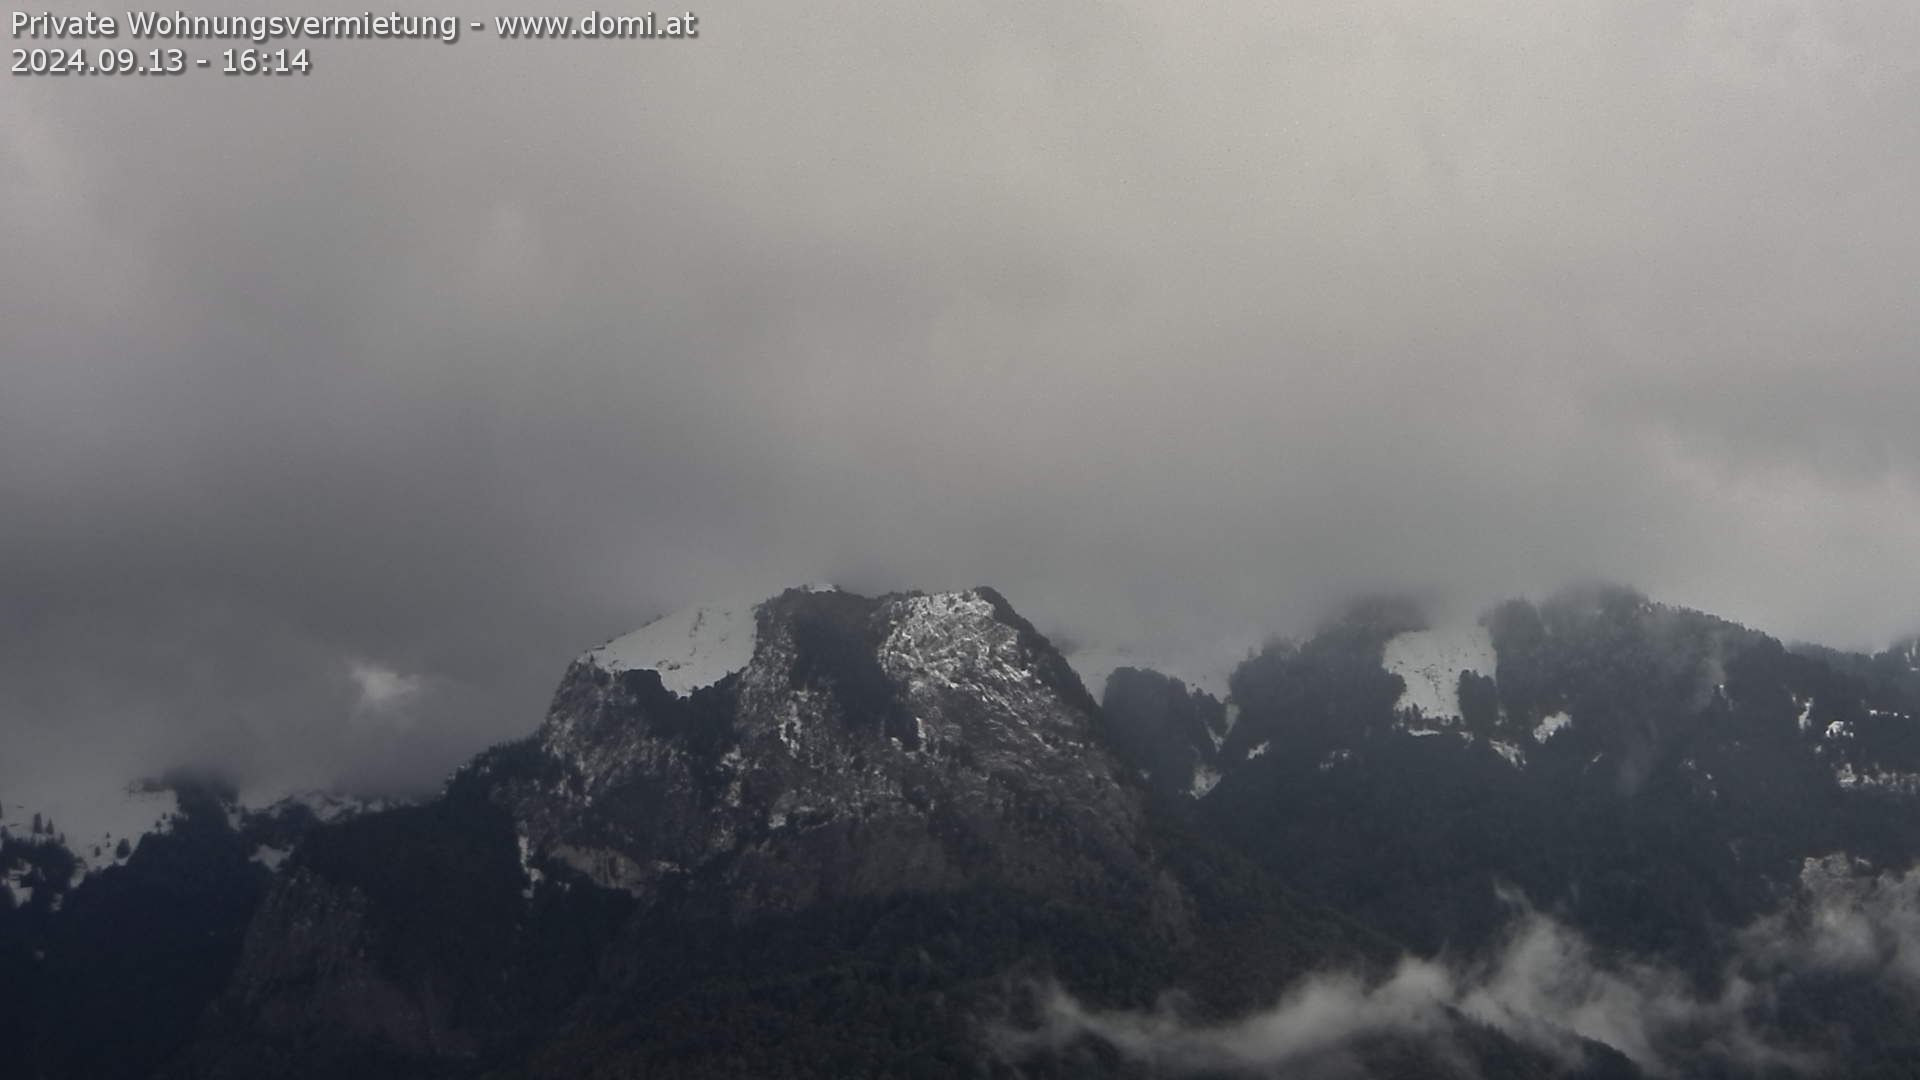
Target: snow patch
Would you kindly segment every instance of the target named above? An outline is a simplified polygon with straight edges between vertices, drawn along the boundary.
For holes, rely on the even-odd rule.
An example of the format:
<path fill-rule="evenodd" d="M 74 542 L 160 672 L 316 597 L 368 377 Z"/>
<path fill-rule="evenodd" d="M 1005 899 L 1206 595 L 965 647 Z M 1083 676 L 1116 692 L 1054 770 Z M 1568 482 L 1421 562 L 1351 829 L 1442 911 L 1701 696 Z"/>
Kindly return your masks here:
<path fill-rule="evenodd" d="M 1406 687 L 1396 705 L 1397 709 L 1417 709 L 1426 718 L 1461 717 L 1458 688 L 1461 673 L 1468 670 L 1490 678 L 1496 670 L 1497 658 L 1488 629 L 1477 624 L 1468 623 L 1400 634 L 1389 640 L 1383 650 L 1382 667 L 1403 680 Z"/>
<path fill-rule="evenodd" d="M 24 869 L 17 869 L 0 876 L 0 888 L 8 892 L 15 908 L 23 908 L 31 904 L 34 894 L 34 887 L 27 883 L 28 871 Z"/>
<path fill-rule="evenodd" d="M 1525 769 L 1525 753 L 1521 748 L 1511 743 L 1498 740 L 1491 740 L 1488 745 L 1515 769 Z"/>
<path fill-rule="evenodd" d="M 1270 741 L 1263 741 L 1247 752 L 1247 760 L 1252 760 L 1265 754 L 1270 749 Z"/>
<path fill-rule="evenodd" d="M 1543 718 L 1535 727 L 1532 734 L 1536 742 L 1544 744 L 1560 731 L 1569 725 L 1572 721 L 1571 715 L 1564 711 L 1558 711 Z"/>
<path fill-rule="evenodd" d="M 789 703 L 786 717 L 777 724 L 775 730 L 780 741 L 790 754 L 797 759 L 802 756 L 802 747 L 797 737 L 801 724 L 801 718 L 798 701 Z"/>
<path fill-rule="evenodd" d="M 683 698 L 746 668 L 753 656 L 757 634 L 754 602 L 734 603 L 695 606 L 661 617 L 584 655 L 582 659 L 612 673 L 627 670 L 655 670 L 667 690 Z"/>
<path fill-rule="evenodd" d="M 1221 773 L 1209 766 L 1203 764 L 1196 767 L 1190 790 L 1191 798 L 1200 799 L 1208 795 L 1221 780 Z"/>
<path fill-rule="evenodd" d="M 291 848 L 279 848 L 263 844 L 258 846 L 250 858 L 252 862 L 262 865 L 270 871 L 277 872 L 291 853 Z"/>
<path fill-rule="evenodd" d="M 538 884 L 544 880 L 544 873 L 534 866 L 531 840 L 526 836 L 519 833 L 516 837 L 519 863 L 525 882 L 522 892 L 523 899 L 531 900 Z"/>
<path fill-rule="evenodd" d="M 1796 704 L 1800 704 L 1800 711 L 1797 718 L 1798 731 L 1804 733 L 1810 729 L 1812 723 L 1811 716 L 1814 706 L 1814 699 L 1810 697 L 1803 702 L 1796 700 Z"/>
<path fill-rule="evenodd" d="M 87 870 L 113 864 L 115 848 L 123 838 L 134 848 L 145 835 L 167 831 L 180 807 L 172 789 L 147 790 L 144 785 L 130 784 L 116 792 L 79 788 L 20 792 L 19 802 L 9 799 L 0 810 L 0 831 L 19 839 L 33 839 L 31 824 L 36 813 L 48 829 L 41 838 L 59 840 Z"/>
<path fill-rule="evenodd" d="M 1835 780 L 1843 790 L 1875 790 L 1908 795 L 1920 794 L 1920 774 L 1899 772 L 1876 769 L 1858 770 L 1850 763 L 1843 762 L 1834 768 Z"/>

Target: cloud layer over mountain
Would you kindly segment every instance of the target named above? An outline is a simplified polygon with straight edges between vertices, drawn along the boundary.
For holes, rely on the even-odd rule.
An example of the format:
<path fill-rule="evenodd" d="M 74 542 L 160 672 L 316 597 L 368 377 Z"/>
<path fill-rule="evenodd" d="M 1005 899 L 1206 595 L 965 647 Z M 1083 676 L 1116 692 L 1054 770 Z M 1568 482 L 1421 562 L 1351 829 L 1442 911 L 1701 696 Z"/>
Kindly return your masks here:
<path fill-rule="evenodd" d="M 1516 914 L 1499 946 L 1478 958 L 1404 959 L 1384 978 L 1369 979 L 1355 972 L 1329 972 L 1302 979 L 1268 1010 L 1221 1024 L 1193 1021 L 1172 997 L 1150 1012 L 1108 1011 L 1089 1007 L 1057 987 L 1046 989 L 1038 1026 L 996 1028 L 991 1038 L 999 1054 L 1017 1062 L 1091 1038 L 1166 1075 L 1241 1073 L 1327 1077 L 1366 1075 L 1361 1053 L 1369 1041 L 1410 1038 L 1440 1058 L 1465 1061 L 1456 1040 L 1460 1022 L 1479 1023 L 1577 1066 L 1602 1043 L 1652 1075 L 1688 1074 L 1703 1061 L 1745 1074 L 1768 1070 L 1818 1075 L 1838 1047 L 1781 1031 L 1774 1015 L 1779 992 L 1794 979 L 1834 973 L 1866 977 L 1908 996 L 1920 992 L 1920 923 L 1915 914 L 1920 872 L 1874 875 L 1842 853 L 1807 863 L 1799 895 L 1782 910 L 1747 927 L 1710 990 L 1678 970 L 1648 961 L 1604 959 L 1576 930 L 1510 896 Z"/>
<path fill-rule="evenodd" d="M 1876 646 L 1920 620 L 1920 442 L 1916 307 L 1920 10 L 1888 0 L 1837 8 L 1804 0 L 1449 4 L 1227 3 L 1200 15 L 1158 4 L 875 6 L 834 1 L 705 11 L 694 43 L 316 42 L 311 77 L 240 86 L 207 72 L 171 80 L 16 79 L 0 112 L 0 725 L 0 787 L 205 760 L 252 779 L 418 787 L 484 742 L 529 730 L 567 657 L 689 598 L 827 577 L 864 590 L 994 583 L 1042 626 L 1123 643 L 1294 627 L 1349 588 L 1436 585 L 1465 602 L 1600 575 L 1791 635 Z"/>

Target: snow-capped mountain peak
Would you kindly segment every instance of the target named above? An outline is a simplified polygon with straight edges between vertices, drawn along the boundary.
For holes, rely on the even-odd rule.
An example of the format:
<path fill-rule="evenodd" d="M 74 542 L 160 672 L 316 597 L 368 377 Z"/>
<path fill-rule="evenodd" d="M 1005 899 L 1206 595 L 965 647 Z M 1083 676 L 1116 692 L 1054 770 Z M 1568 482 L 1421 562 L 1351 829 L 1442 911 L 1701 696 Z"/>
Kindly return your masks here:
<path fill-rule="evenodd" d="M 1139 870 L 1132 838 L 1141 812 L 1138 792 L 1118 781 L 1119 765 L 1096 744 L 1095 706 L 1053 646 L 991 589 L 867 596 L 797 587 L 754 605 L 707 605 L 671 616 L 583 657 L 564 677 L 543 727 L 525 749 L 482 758 L 453 783 L 464 791 L 476 785 L 513 814 L 535 868 L 568 867 L 602 886 L 656 899 L 693 880 L 740 885 L 724 898 L 744 910 L 789 907 L 824 892 L 857 894 L 876 881 L 932 886 L 996 874 L 1013 881 L 1102 881 Z M 959 837 L 1004 834 L 1006 806 L 1050 806 L 1048 821 L 1077 837 L 1071 857 L 1052 833 L 966 847 Z M 849 831 L 880 830 L 895 839 L 869 851 L 829 856 Z M 629 675 L 652 669 L 667 693 Z"/>
<path fill-rule="evenodd" d="M 746 668 L 753 656 L 757 637 L 755 613 L 758 603 L 749 599 L 691 606 L 656 619 L 585 654 L 581 659 L 609 672 L 652 669 L 658 673 L 665 688 L 682 698 Z"/>
<path fill-rule="evenodd" d="M 1468 670 L 1491 678 L 1498 662 L 1488 628 L 1472 622 L 1398 634 L 1385 643 L 1381 662 L 1387 671 L 1402 678 L 1406 687 L 1396 706 L 1400 710 L 1415 708 L 1427 719 L 1460 718 L 1461 712 L 1458 689 L 1461 672 Z"/>

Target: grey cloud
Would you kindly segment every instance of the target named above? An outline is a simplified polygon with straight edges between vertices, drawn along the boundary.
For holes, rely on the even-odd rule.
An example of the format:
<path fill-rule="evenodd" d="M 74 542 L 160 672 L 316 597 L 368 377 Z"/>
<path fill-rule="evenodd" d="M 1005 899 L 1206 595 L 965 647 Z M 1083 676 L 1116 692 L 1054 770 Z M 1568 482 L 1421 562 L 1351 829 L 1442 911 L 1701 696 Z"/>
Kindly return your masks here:
<path fill-rule="evenodd" d="M 1886 980 L 1920 1001 L 1920 868 L 1898 873 L 1874 873 L 1872 867 L 1841 852 L 1805 862 L 1797 901 L 1778 913 L 1758 921 L 1743 933 L 1743 950 L 1772 967 L 1863 974 Z"/>
<path fill-rule="evenodd" d="M 1460 1019 L 1482 1024 L 1575 1066 L 1586 1058 L 1588 1042 L 1604 1043 L 1653 1075 L 1679 1074 L 1703 1058 L 1742 1069 L 1818 1070 L 1821 1053 L 1768 1031 L 1774 979 L 1792 974 L 1770 957 L 1761 981 L 1748 977 L 1757 958 L 1741 956 L 1723 973 L 1717 993 L 1703 993 L 1681 972 L 1640 960 L 1604 963 L 1577 932 L 1548 916 L 1521 908 L 1503 941 L 1486 956 L 1474 960 L 1404 958 L 1385 978 L 1369 980 L 1353 972 L 1320 973 L 1300 980 L 1269 1010 L 1218 1024 L 1197 1024 L 1168 1003 L 1149 1013 L 1090 1009 L 1056 986 L 1048 992 L 1040 1025 L 1031 1029 L 999 1028 L 989 1034 L 996 1054 L 1017 1063 L 1091 1037 L 1168 1075 L 1219 1074 L 1365 1076 L 1360 1044 L 1379 1038 L 1415 1039 L 1431 1055 L 1467 1064 L 1452 1038 Z"/>
<path fill-rule="evenodd" d="M 308 767 L 417 788 L 478 746 L 531 728 L 566 657 L 664 608 L 745 582 L 835 579 L 862 589 L 995 583 L 1036 620 L 1090 640 L 1175 641 L 1217 627 L 1295 630 L 1333 597 L 1357 588 L 1440 586 L 1465 602 L 1607 576 L 1794 636 L 1873 645 L 1919 621 L 1920 495 L 1905 401 L 1920 400 L 1910 297 L 1920 230 L 1912 205 L 1920 19 L 1909 5 L 1712 1 L 1677 7 L 1597 0 L 1564 10 L 1479 0 L 1454 6 L 1230 3 L 1198 16 L 1135 2 L 1102 7 L 739 3 L 705 14 L 697 43 L 317 43 L 311 77 L 279 83 L 20 79 L 0 104 L 0 613 L 0 728 L 14 745 L 75 746 L 70 758 L 210 755 L 250 773 Z M 376 737 L 354 722 L 353 662 L 424 680 L 414 724 Z"/>
<path fill-rule="evenodd" d="M 1418 1040 L 1436 1054 L 1460 1058 L 1451 1038 L 1456 1016 L 1486 1025 L 1576 1065 L 1586 1052 L 1582 1039 L 1604 1043 L 1654 1075 L 1685 1074 L 1704 1058 L 1749 1071 L 1766 1068 L 1818 1075 L 1834 1047 L 1807 1043 L 1808 1033 L 1784 1034 L 1773 1019 L 1783 988 L 1803 976 L 1839 973 L 1876 982 L 1920 1001 L 1920 869 L 1883 873 L 1843 852 L 1806 860 L 1797 891 L 1776 911 L 1731 934 L 1732 949 L 1709 992 L 1679 970 L 1632 957 L 1604 960 L 1576 930 L 1502 891 L 1514 914 L 1503 938 L 1480 957 L 1404 958 L 1382 978 L 1347 971 L 1322 972 L 1300 979 L 1268 1010 L 1222 1022 L 1198 1023 L 1171 994 L 1154 1011 L 1103 1010 L 1087 1006 L 1057 986 L 1045 988 L 1039 1024 L 1024 1028 L 1003 1025 L 988 1032 L 992 1049 L 1015 1063 L 1092 1038 L 1170 1075 L 1234 1072 L 1265 1075 L 1364 1076 L 1357 1049 L 1364 1040 L 1388 1037 Z"/>

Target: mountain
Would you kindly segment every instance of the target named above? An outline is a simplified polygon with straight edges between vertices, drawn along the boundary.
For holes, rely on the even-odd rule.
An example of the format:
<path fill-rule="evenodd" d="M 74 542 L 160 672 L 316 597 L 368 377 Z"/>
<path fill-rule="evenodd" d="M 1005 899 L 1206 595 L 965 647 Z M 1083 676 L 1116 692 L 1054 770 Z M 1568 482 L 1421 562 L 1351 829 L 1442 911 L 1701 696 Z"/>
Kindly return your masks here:
<path fill-rule="evenodd" d="M 315 792 L 291 794 L 263 807 L 245 807 L 231 790 L 204 780 L 174 777 L 138 784 L 107 798 L 87 800 L 71 794 L 58 801 L 63 814 L 9 807 L 0 834 L 0 992 L 0 1053 L 24 1076 L 143 1076 L 178 1048 L 229 977 L 247 924 L 276 869 L 309 830 L 388 808 L 385 803 Z"/>
<path fill-rule="evenodd" d="M 450 1061 L 474 1069 L 506 1059 L 536 1075 L 579 1075 L 600 1067 L 695 1075 L 776 1075 L 802 1066 L 840 1075 L 899 1069 L 972 1075 L 978 1062 L 981 1016 L 1017 1005 L 1009 975 L 1054 976 L 1117 1001 L 1145 1000 L 1229 924 L 1285 922 L 1258 951 L 1289 971 L 1333 949 L 1357 956 L 1382 944 L 1330 914 L 1307 912 L 1248 863 L 1180 840 L 1149 813 L 1150 794 L 1105 743 L 1098 707 L 1054 648 L 991 589 L 869 598 L 827 589 L 792 590 L 755 605 L 712 605 L 671 616 L 578 658 L 563 677 L 545 721 L 531 738 L 488 751 L 460 772 L 437 803 L 365 819 L 311 836 L 262 902 L 231 981 L 189 1072 L 222 1075 L 331 1071 L 385 1059 L 396 1076 Z"/>
<path fill-rule="evenodd" d="M 1785 645 L 1759 632 L 1614 588 L 1584 588 L 1442 624 L 1394 597 L 1362 601 L 1302 642 L 1272 641 L 1236 667 L 1221 695 L 1140 666 L 1100 666 L 1099 703 L 1061 653 L 993 590 L 869 597 L 818 587 L 678 612 L 578 657 L 531 736 L 480 753 L 431 800 L 322 820 L 297 806 L 263 816 L 186 785 L 168 828 L 88 873 L 63 844 L 6 840 L 6 866 L 72 884 L 0 915 L 1 958 L 21 971 L 0 1050 L 44 1076 L 847 1076 L 910 1075 L 1697 1076 L 1906 1075 L 1920 1064 L 1920 872 L 1920 641 L 1868 655 Z"/>
<path fill-rule="evenodd" d="M 1704 917 L 1732 925 L 1759 915 L 1808 859 L 1846 848 L 1880 865 L 1905 866 L 1920 854 L 1920 837 L 1907 824 L 1920 773 L 1920 683 L 1886 659 L 1839 663 L 1709 615 L 1658 605 L 1624 589 L 1566 593 L 1541 606 L 1515 601 L 1491 611 L 1482 624 L 1438 629 L 1364 616 L 1353 617 L 1298 646 L 1272 645 L 1234 675 L 1240 720 L 1220 751 L 1222 779 L 1200 812 L 1261 860 L 1301 868 L 1291 878 L 1426 950 L 1486 922 L 1475 915 L 1483 882 L 1497 876 L 1617 944 L 1685 950 Z"/>
<path fill-rule="evenodd" d="M 1434 627 L 1390 606 L 1363 607 L 1301 644 L 1274 643 L 1235 673 L 1232 692 L 1240 718 L 1217 755 L 1221 780 L 1193 809 L 1205 829 L 1284 877 L 1307 898 L 1349 913 L 1426 956 L 1496 951 L 1515 922 L 1515 896 L 1618 965 L 1658 963 L 1695 999 L 1753 993 L 1742 1022 L 1767 1024 L 1794 1074 L 1864 1075 L 1869 1067 L 1910 1069 L 1920 1054 L 1910 1023 L 1920 984 L 1906 974 L 1920 942 L 1905 898 L 1920 844 L 1914 825 L 1920 768 L 1920 667 L 1910 644 L 1870 657 L 1794 648 L 1722 619 L 1654 603 L 1626 589 L 1571 590 L 1540 604 L 1509 602 L 1470 625 Z M 1671 1032 L 1671 1046 L 1648 1046 L 1640 1057 L 1669 1071 L 1714 1075 L 1698 1030 Z M 1848 953 L 1831 932 L 1842 925 L 1865 943 Z"/>
<path fill-rule="evenodd" d="M 1153 919 L 1173 930 L 1184 922 L 1183 901 L 1144 853 L 1143 802 L 1094 735 L 1095 704 L 1060 658 L 996 593 L 976 592 L 869 599 L 838 591 L 791 591 L 732 621 L 695 621 L 686 664 L 666 671 L 629 664 L 637 634 L 589 654 L 570 668 L 532 745 L 478 762 L 492 800 L 509 814 L 533 866 L 553 862 L 646 903 L 673 896 L 739 916 L 798 910 L 822 901 L 957 887 L 985 879 L 1035 892 L 1150 897 Z"/>

